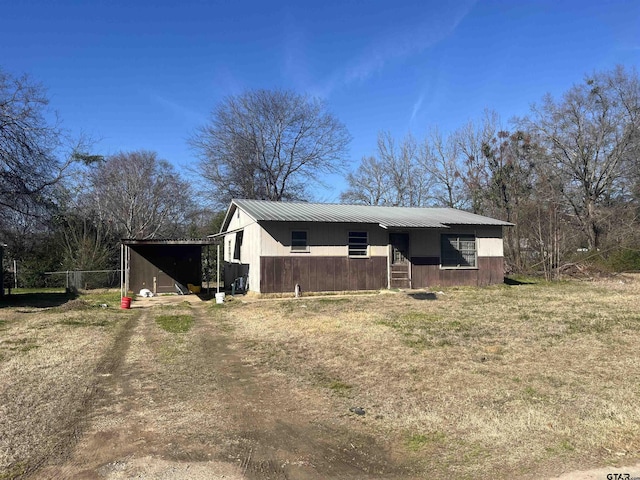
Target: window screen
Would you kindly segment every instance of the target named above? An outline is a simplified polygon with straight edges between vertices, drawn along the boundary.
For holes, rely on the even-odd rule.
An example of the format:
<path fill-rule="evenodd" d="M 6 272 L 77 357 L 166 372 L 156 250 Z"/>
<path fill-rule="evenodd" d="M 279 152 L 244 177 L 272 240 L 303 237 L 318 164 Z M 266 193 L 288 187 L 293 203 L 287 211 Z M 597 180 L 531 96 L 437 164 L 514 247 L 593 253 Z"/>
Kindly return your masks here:
<path fill-rule="evenodd" d="M 468 235 L 446 234 L 441 236 L 441 267 L 477 267 L 476 242 L 475 235 Z"/>

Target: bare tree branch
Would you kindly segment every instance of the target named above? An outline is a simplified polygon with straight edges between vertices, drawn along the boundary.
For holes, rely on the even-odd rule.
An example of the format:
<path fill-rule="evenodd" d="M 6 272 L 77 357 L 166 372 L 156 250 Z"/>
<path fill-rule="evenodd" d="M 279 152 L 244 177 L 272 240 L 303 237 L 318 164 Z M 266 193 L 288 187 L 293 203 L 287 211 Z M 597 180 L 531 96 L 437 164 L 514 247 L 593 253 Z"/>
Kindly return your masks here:
<path fill-rule="evenodd" d="M 210 122 L 199 128 L 190 141 L 200 158 L 199 170 L 219 204 L 225 204 L 232 198 L 244 198 L 278 200 L 299 199 L 308 196 L 308 184 L 322 183 L 322 175 L 340 171 L 344 164 L 344 158 L 350 137 L 344 125 L 328 112 L 320 101 L 288 91 L 255 90 L 227 98 L 213 110 Z"/>

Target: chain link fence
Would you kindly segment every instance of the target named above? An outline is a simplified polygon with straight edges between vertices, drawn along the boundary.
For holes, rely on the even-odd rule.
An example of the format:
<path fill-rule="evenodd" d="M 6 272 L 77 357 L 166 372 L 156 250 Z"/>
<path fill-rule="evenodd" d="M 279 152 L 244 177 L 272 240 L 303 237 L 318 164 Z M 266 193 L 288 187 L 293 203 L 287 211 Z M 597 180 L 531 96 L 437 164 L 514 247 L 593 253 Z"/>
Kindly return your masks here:
<path fill-rule="evenodd" d="M 120 274 L 121 270 L 75 270 L 51 272 L 45 272 L 48 285 L 63 287 L 70 291 L 112 288 L 120 288 Z"/>

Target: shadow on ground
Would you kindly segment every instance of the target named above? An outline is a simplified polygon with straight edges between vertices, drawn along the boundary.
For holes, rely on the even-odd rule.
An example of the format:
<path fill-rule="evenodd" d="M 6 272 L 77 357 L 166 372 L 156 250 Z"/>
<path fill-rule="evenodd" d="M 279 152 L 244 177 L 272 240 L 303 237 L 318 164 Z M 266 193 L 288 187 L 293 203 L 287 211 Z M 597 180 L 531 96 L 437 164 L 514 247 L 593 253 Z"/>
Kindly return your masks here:
<path fill-rule="evenodd" d="M 64 304 L 78 297 L 78 295 L 74 293 L 26 293 L 22 294 L 13 294 L 0 297 L 0 308 L 13 307 L 24 307 L 43 308 L 56 307 Z"/>
<path fill-rule="evenodd" d="M 537 282 L 531 281 L 519 280 L 507 277 L 504 277 L 504 284 L 507 285 L 511 286 L 528 285 L 532 285 L 536 283 Z"/>
<path fill-rule="evenodd" d="M 417 293 L 408 293 L 407 295 L 416 300 L 435 300 L 438 298 L 437 297 L 435 293 L 427 292 L 419 292 Z"/>

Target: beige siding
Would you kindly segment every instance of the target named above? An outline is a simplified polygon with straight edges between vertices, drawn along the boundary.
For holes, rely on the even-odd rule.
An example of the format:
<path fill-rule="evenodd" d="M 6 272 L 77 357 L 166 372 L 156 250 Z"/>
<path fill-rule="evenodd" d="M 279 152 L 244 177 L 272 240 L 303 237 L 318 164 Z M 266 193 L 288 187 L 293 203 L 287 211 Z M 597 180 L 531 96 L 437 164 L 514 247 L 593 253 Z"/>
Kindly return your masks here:
<path fill-rule="evenodd" d="M 261 255 L 269 256 L 348 256 L 348 231 L 368 231 L 369 256 L 386 256 L 388 236 L 386 230 L 374 225 L 350 224 L 329 224 L 305 222 L 299 223 L 273 222 L 264 222 L 261 246 Z M 302 230 L 308 232 L 307 238 L 309 246 L 309 252 L 291 252 L 291 234 L 292 230 Z"/>
<path fill-rule="evenodd" d="M 230 233 L 224 236 L 224 261 L 230 263 L 240 263 L 245 265 L 249 265 L 249 271 L 248 278 L 250 290 L 259 292 L 260 284 L 260 252 L 259 248 L 261 243 L 261 229 L 258 223 L 257 223 L 243 211 L 236 209 L 227 229 L 230 231 L 242 229 L 243 235 L 242 243 L 239 260 L 233 258 L 235 246 L 236 238 L 239 232 Z"/>
<path fill-rule="evenodd" d="M 244 227 L 252 223 L 255 223 L 255 221 L 243 211 L 239 209 L 236 209 L 232 217 L 229 222 L 229 226 L 227 228 L 228 231 L 232 231 L 236 229 Z"/>
<path fill-rule="evenodd" d="M 260 255 L 259 246 L 261 242 L 261 227 L 256 223 L 248 224 L 244 229 L 244 234 L 241 259 L 243 263 L 247 263 L 250 265 L 249 272 L 249 285 L 251 290 L 254 291 L 259 292 L 260 284 Z"/>
<path fill-rule="evenodd" d="M 478 237 L 477 240 L 477 255 L 480 257 L 504 257 L 503 246 L 503 242 L 502 238 Z"/>
<path fill-rule="evenodd" d="M 502 227 L 493 227 L 457 228 L 453 227 L 450 229 L 419 230 L 411 232 L 410 237 L 410 255 L 413 257 L 440 257 L 440 234 L 447 233 L 475 234 L 477 243 L 477 255 L 480 257 L 503 257 L 503 250 Z"/>

